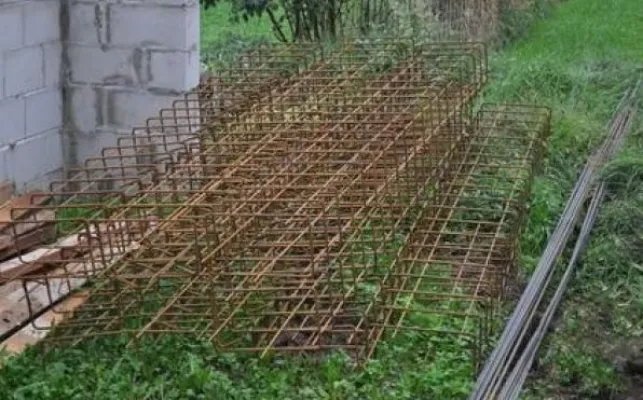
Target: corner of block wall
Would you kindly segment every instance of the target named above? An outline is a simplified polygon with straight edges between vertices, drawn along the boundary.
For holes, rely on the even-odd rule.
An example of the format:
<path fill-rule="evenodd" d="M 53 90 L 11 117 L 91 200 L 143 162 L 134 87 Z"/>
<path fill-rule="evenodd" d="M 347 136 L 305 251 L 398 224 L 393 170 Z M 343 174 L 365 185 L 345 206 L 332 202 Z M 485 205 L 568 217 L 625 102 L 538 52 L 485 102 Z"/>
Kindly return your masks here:
<path fill-rule="evenodd" d="M 147 120 L 158 116 L 161 109 L 171 107 L 172 102 L 197 85 L 199 80 L 199 17 L 200 9 L 198 0 L 168 0 L 136 1 L 90 0 L 79 2 L 68 0 L 14 0 L 7 2 L 0 1 L 0 120 L 0 179 L 16 180 L 16 188 L 26 187 L 29 181 L 41 180 L 67 165 L 82 163 L 83 159 L 100 152 L 99 146 L 114 146 L 119 134 L 146 125 Z M 27 166 L 22 159 L 33 159 L 38 152 L 38 162 Z"/>
<path fill-rule="evenodd" d="M 158 117 L 161 109 L 171 107 L 174 100 L 183 99 L 183 94 L 199 84 L 199 3 L 195 0 L 157 0 L 149 2 L 116 2 L 104 0 L 96 0 L 93 4 L 79 3 L 70 3 L 70 36 L 66 48 L 69 63 L 68 80 L 66 84 L 68 93 L 66 126 L 71 135 L 76 135 L 74 154 L 77 162 L 98 153 L 102 147 L 115 145 L 118 135 L 146 125 L 148 119 Z"/>

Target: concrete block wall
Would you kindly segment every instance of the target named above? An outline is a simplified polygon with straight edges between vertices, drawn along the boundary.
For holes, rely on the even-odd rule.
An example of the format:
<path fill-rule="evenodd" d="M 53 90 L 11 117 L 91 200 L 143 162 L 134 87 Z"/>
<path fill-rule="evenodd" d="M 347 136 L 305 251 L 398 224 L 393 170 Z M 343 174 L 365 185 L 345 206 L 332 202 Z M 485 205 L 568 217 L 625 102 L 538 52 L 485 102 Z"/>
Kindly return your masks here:
<path fill-rule="evenodd" d="M 100 0 L 63 0 L 63 12 L 68 20 L 68 31 L 64 33 L 64 40 L 67 44 L 62 58 L 67 70 L 66 78 L 65 113 L 68 117 L 64 133 L 66 159 L 73 165 L 98 152 L 106 143 L 114 142 L 113 135 L 131 132 L 131 127 L 143 125 L 147 118 L 157 115 L 159 109 L 168 106 L 186 90 L 197 85 L 199 78 L 199 11 L 198 0 L 136 0 L 130 1 Z"/>
<path fill-rule="evenodd" d="M 28 184 L 42 184 L 62 166 L 63 160 L 61 135 L 62 121 L 61 58 L 62 50 L 60 20 L 60 3 L 56 0 L 20 0 L 0 2 L 0 180 L 14 180 L 19 189 Z"/>
<path fill-rule="evenodd" d="M 131 133 L 132 127 L 144 125 L 147 118 L 157 115 L 160 108 L 166 107 L 199 82 L 199 6 L 197 0 L 0 0 L 0 116 L 0 179 L 15 180 L 18 189 L 30 186 L 40 186 L 65 168 L 79 165 L 87 158 L 97 154 L 102 147 L 115 144 L 118 135 Z"/>

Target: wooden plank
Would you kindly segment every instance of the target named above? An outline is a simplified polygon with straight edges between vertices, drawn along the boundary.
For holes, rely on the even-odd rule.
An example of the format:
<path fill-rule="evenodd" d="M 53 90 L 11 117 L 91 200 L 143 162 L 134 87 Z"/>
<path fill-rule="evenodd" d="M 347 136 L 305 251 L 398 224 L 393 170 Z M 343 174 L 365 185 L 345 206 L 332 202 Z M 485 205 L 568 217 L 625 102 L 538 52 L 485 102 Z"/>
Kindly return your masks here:
<path fill-rule="evenodd" d="M 72 316 L 75 310 L 83 304 L 90 295 L 86 292 L 79 292 L 69 297 L 34 320 L 34 322 L 24 327 L 0 344 L 0 348 L 12 354 L 17 354 L 22 352 L 30 345 L 32 345 L 43 339 L 51 329 L 66 319 Z"/>
<path fill-rule="evenodd" d="M 0 300 L 0 334 L 5 334 L 24 322 L 29 320 L 30 316 L 26 295 L 23 287 L 20 285 L 13 291 Z M 44 303 L 38 302 L 38 300 L 29 295 L 29 299 L 32 303 L 32 309 L 38 309 L 42 310 L 47 304 L 47 298 Z M 34 292 L 38 287 L 43 286 L 31 281 L 27 286 L 27 291 Z M 23 302 L 25 306 L 21 306 Z"/>
<path fill-rule="evenodd" d="M 49 201 L 50 197 L 43 194 L 43 192 L 34 191 L 18 197 L 13 198 L 9 204 L 0 209 L 0 231 L 3 231 L 11 226 L 14 221 L 20 219 L 31 212 L 27 207 L 34 206 L 41 206 Z"/>
<path fill-rule="evenodd" d="M 55 225 L 51 224 L 47 224 L 36 230 L 33 230 L 17 237 L 14 241 L 13 237 L 8 244 L 4 241 L 2 236 L 0 236 L 0 260 L 6 260 L 8 258 L 40 246 L 55 235 Z"/>
<path fill-rule="evenodd" d="M 6 203 L 7 205 L 11 199 L 13 195 L 13 182 L 11 181 L 5 181 L 1 183 L 0 184 L 0 204 L 3 208 L 4 207 Z"/>
<path fill-rule="evenodd" d="M 53 223 L 55 220 L 55 214 L 54 210 L 45 209 L 27 216 L 16 223 L 12 223 L 12 227 L 7 227 L 4 231 L 0 233 L 0 249 L 4 249 L 12 244 L 14 238 L 25 234 L 40 228 L 49 223 Z"/>
<path fill-rule="evenodd" d="M 22 281 L 18 280 L 14 280 L 1 285 L 0 286 L 0 299 L 10 295 L 11 293 L 19 290 L 23 287 L 22 285 Z"/>
<path fill-rule="evenodd" d="M 82 238 L 80 234 L 76 234 L 63 238 L 51 247 L 37 249 L 25 254 L 4 262 L 0 263 L 0 282 L 4 282 L 30 273 L 41 268 L 47 263 L 53 263 L 63 261 L 63 251 L 77 249 L 81 243 Z"/>
<path fill-rule="evenodd" d="M 104 268 L 109 268 L 121 260 L 126 254 L 139 248 L 139 244 L 135 241 L 126 245 L 112 242 L 111 245 L 117 247 L 99 248 L 94 250 L 85 256 L 83 262 L 69 263 L 63 267 L 56 268 L 44 277 L 36 281 L 31 281 L 26 284 L 26 290 L 19 279 L 10 280 L 0 288 L 0 335 L 5 334 L 28 321 L 30 317 L 60 301 L 84 285 L 89 276 L 87 266 L 91 267 L 92 260 L 97 260 L 102 253 L 113 255 Z M 8 344 L 14 349 L 21 349 L 42 337 L 32 332 L 25 326 L 20 332 L 13 343 Z M 32 260 L 42 265 L 42 257 L 48 258 L 50 250 L 61 250 L 57 249 L 39 249 L 29 253 Z M 0 268 L 5 271 L 13 271 L 17 268 L 23 269 L 30 266 L 17 258 L 13 264 L 1 263 Z M 73 235 L 59 241 L 59 246 L 69 246 L 80 242 L 79 235 Z M 118 224 L 114 226 L 99 226 L 99 230 L 125 229 L 126 225 Z M 156 225 L 156 219 L 150 218 L 145 227 L 143 232 L 152 230 Z M 40 283 L 47 278 L 50 284 Z M 44 317 L 45 324 L 48 317 Z"/>
<path fill-rule="evenodd" d="M 48 275 L 49 284 L 41 284 L 37 282 L 28 282 L 26 294 L 23 286 L 0 299 L 0 336 L 29 320 L 30 316 L 43 310 L 66 297 L 70 294 L 84 285 L 87 279 L 85 273 L 91 258 L 95 258 L 100 255 L 102 249 L 97 249 L 83 262 L 68 264 L 63 268 L 57 268 Z M 138 244 L 134 243 L 125 248 L 109 249 L 115 255 L 106 267 L 113 265 L 129 252 L 138 248 Z"/>
<path fill-rule="evenodd" d="M 157 222 L 155 217 L 151 216 L 138 227 L 122 222 L 118 222 L 114 224 L 100 224 L 97 230 L 93 225 L 88 233 L 74 234 L 61 239 L 53 245 L 34 250 L 28 253 L 0 263 L 0 284 L 32 273 L 42 268 L 47 264 L 58 264 L 67 260 L 71 261 L 89 250 L 87 243 L 87 236 L 98 237 L 103 233 L 110 233 L 111 237 L 110 243 L 102 243 L 107 246 L 111 245 L 115 249 L 121 249 L 129 245 L 125 243 L 120 243 L 118 239 L 128 240 L 128 231 L 137 234 L 156 228 Z"/>

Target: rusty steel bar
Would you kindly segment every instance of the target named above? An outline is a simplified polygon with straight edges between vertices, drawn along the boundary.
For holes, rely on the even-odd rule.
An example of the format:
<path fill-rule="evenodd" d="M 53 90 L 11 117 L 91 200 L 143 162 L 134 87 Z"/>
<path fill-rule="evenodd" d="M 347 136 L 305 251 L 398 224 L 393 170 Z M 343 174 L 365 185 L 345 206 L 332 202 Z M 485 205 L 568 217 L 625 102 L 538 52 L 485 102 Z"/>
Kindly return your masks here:
<path fill-rule="evenodd" d="M 521 201 L 528 194 L 531 171 L 539 157 L 549 121 L 542 109 L 485 107 L 474 118 L 471 106 L 486 80 L 486 49 L 477 43 L 415 43 L 410 41 L 351 42 L 324 49 L 305 47 L 268 52 L 209 81 L 196 91 L 91 160 L 71 178 L 41 196 L 42 201 L 13 212 L 42 213 L 57 220 L 45 260 L 22 254 L 15 270 L 0 272 L 0 279 L 23 283 L 30 314 L 56 300 L 53 291 L 70 293 L 90 282 L 89 297 L 71 319 L 64 320 L 49 341 L 78 341 L 88 337 L 124 333 L 134 340 L 147 334 L 188 333 L 211 339 L 219 347 L 267 354 L 273 351 L 303 352 L 343 348 L 362 358 L 372 357 L 378 343 L 404 329 L 472 337 L 478 358 L 515 254 L 517 233 L 522 217 Z M 416 315 L 435 315 L 436 326 L 415 324 Z"/>

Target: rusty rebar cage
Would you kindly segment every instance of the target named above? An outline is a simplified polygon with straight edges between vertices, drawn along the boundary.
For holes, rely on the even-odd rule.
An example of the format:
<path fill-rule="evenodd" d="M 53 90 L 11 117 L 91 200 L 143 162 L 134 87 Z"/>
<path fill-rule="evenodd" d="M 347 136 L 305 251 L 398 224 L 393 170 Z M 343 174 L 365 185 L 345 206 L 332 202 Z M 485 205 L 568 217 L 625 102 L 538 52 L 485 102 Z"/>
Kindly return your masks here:
<path fill-rule="evenodd" d="M 67 293 L 89 284 L 89 295 L 83 306 L 59 326 L 51 340 L 76 340 L 107 334 L 124 334 L 136 339 L 146 334 L 187 333 L 210 339 L 221 348 L 261 352 L 284 351 L 297 352 L 341 348 L 361 357 L 371 357 L 379 341 L 402 330 L 415 329 L 468 336 L 477 352 L 486 339 L 496 300 L 502 296 L 505 278 L 515 257 L 517 235 L 533 166 L 537 162 L 548 127 L 548 112 L 533 108 L 484 108 L 474 117 L 471 106 L 486 79 L 486 52 L 482 44 L 438 43 L 417 45 L 410 41 L 348 42 L 332 48 L 293 47 L 288 52 L 272 48 L 205 83 L 201 87 L 87 163 L 69 179 L 36 198 L 30 207 L 13 210 L 17 214 L 26 210 L 58 220 L 44 259 L 21 256 L 19 266 L 0 273 L 0 278 L 23 284 L 31 315 L 60 299 L 51 293 Z M 419 322 L 423 315 L 435 316 L 431 328 Z"/>
<path fill-rule="evenodd" d="M 435 81 L 434 88 L 445 86 L 444 75 L 449 73 L 462 82 L 447 81 L 450 86 L 447 96 L 472 98 L 485 82 L 486 54 L 483 45 L 450 43 L 413 46 L 413 41 L 403 42 L 352 43 L 326 50 L 325 58 L 293 78 L 285 80 L 259 98 L 240 99 L 236 93 L 229 100 L 223 97 L 226 93 L 247 92 L 256 88 L 257 81 L 237 80 L 245 71 L 221 72 L 221 76 L 234 76 L 233 88 L 216 94 L 225 107 L 202 99 L 214 88 L 209 81 L 181 101 L 176 101 L 170 109 L 160 110 L 159 117 L 148 120 L 146 128 L 135 128 L 132 135 L 119 139 L 116 146 L 103 149 L 101 155 L 86 161 L 84 168 L 71 172 L 71 178 L 53 184 L 50 192 L 34 197 L 31 209 L 38 208 L 43 212 L 55 209 L 59 228 L 50 240 L 53 248 L 61 247 L 57 240 L 77 231 L 85 238 L 96 237 L 93 231 L 109 230 L 113 233 L 127 229 L 129 236 L 144 226 L 153 215 L 139 215 L 151 204 L 162 202 L 178 203 L 193 195 L 210 175 L 214 176 L 236 157 L 244 157 L 242 146 L 249 148 L 250 142 L 269 137 L 269 132 L 288 126 L 282 119 L 300 115 L 327 114 L 332 111 L 347 122 L 352 118 L 368 118 L 367 110 L 359 113 L 360 102 L 368 102 L 368 97 L 374 94 L 382 98 L 395 96 L 395 89 L 373 90 L 364 86 L 388 83 L 387 77 L 395 75 L 393 62 L 412 62 L 414 66 L 397 68 L 411 68 L 418 74 L 424 67 L 422 79 Z M 220 158 L 220 147 L 208 149 L 215 142 L 229 143 L 237 141 L 244 129 L 249 131 L 249 138 L 245 143 L 241 141 L 223 157 L 228 157 L 226 161 L 212 160 L 208 153 Z M 113 214 L 128 212 L 141 222 L 129 221 L 126 229 L 123 224 L 115 227 L 115 221 L 124 217 Z M 62 256 L 61 264 L 84 261 Z M 305 122 L 289 124 L 290 129 L 299 129 Z M 215 119 L 201 120 L 204 114 L 216 115 Z M 12 275 L 0 273 L 0 278 L 10 279 Z M 272 59 L 268 54 L 262 54 L 261 60 Z M 26 209 L 15 209 L 14 214 L 22 214 Z M 303 45 L 301 52 L 310 50 L 309 45 Z M 399 72 L 396 79 L 408 79 Z M 347 115 L 352 110 L 356 110 L 355 117 Z M 370 107 L 385 107 L 373 102 Z M 293 60 L 301 60 L 296 51 Z M 130 203 L 139 205 L 122 208 Z M 279 49 L 280 60 L 285 57 Z M 259 68 L 251 66 L 251 73 Z M 442 112 L 437 107 L 431 112 Z M 317 112 L 314 107 L 323 107 Z M 105 223 L 97 226 L 102 219 Z"/>

